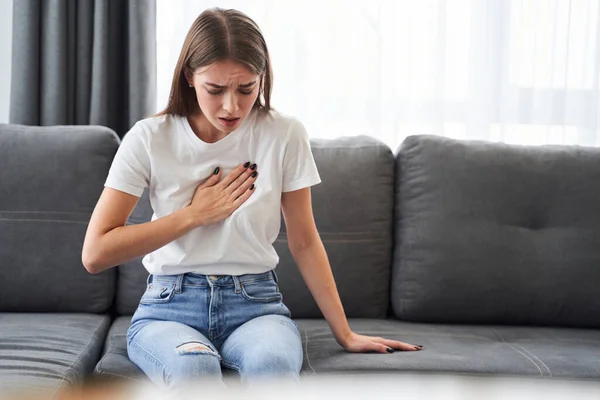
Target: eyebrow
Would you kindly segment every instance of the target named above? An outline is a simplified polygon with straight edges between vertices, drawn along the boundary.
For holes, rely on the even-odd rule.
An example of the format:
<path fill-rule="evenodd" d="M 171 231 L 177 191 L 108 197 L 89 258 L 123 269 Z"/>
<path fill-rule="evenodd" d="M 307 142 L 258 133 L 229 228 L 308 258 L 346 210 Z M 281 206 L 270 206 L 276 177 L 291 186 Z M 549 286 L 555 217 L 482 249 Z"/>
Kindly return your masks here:
<path fill-rule="evenodd" d="M 226 87 L 224 86 L 223 86 L 208 82 L 205 82 L 205 85 L 218 89 L 222 89 Z M 256 82 L 256 80 L 245 84 L 240 84 L 239 87 L 242 88 L 248 88 L 255 84 Z"/>

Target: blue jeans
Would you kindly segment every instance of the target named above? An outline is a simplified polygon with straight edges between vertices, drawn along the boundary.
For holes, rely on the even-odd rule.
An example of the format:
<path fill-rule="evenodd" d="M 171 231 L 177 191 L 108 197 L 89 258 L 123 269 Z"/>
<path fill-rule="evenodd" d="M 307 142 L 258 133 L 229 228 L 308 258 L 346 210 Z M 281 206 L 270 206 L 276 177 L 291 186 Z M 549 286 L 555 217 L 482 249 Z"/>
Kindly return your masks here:
<path fill-rule="evenodd" d="M 271 271 L 261 274 L 251 274 L 239 276 L 211 276 L 189 273 L 174 275 L 149 275 L 146 290 L 134 315 L 127 333 L 127 349 L 129 358 L 155 383 L 164 389 L 202 379 L 222 379 L 222 367 L 238 371 L 244 383 L 254 378 L 266 378 L 285 377 L 298 381 L 303 359 L 301 339 L 297 325 L 290 318 L 290 310 L 283 304 L 275 272 Z"/>

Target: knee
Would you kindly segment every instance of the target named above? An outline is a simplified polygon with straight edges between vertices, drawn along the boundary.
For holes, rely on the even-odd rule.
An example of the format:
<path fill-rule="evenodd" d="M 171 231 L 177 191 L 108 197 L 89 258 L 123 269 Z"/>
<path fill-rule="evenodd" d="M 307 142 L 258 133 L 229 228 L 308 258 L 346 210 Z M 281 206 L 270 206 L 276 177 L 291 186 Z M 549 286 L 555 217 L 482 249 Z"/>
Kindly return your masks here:
<path fill-rule="evenodd" d="M 300 371 L 302 363 L 301 357 L 297 357 L 296 353 L 290 352 L 261 349 L 263 350 L 250 352 L 244 356 L 244 360 L 240 369 L 240 374 L 250 376 L 259 375 L 278 376 L 276 375 L 297 376 Z"/>
<path fill-rule="evenodd" d="M 183 345 L 177 348 L 177 356 L 176 361 L 173 366 L 169 370 L 166 379 L 168 384 L 172 385 L 178 382 L 188 383 L 193 380 L 202 379 L 212 380 L 221 378 L 220 355 L 213 350 L 203 345 L 189 346 Z"/>

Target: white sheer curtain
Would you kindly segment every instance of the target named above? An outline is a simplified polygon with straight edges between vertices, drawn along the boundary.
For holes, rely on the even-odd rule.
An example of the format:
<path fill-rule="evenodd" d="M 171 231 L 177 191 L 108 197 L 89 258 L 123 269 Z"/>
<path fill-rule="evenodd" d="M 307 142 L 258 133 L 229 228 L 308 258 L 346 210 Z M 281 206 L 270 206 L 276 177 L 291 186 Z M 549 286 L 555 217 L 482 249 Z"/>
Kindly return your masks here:
<path fill-rule="evenodd" d="M 299 117 L 312 136 L 328 138 L 366 134 L 377 137 L 395 150 L 406 136 L 414 134 L 433 134 L 466 139 L 480 139 L 521 144 L 559 144 L 600 145 L 600 0 L 319 0 L 232 0 L 228 1 L 158 0 L 158 110 L 166 104 L 174 66 L 187 30 L 199 13 L 209 7 L 235 8 L 244 12 L 257 22 L 264 34 L 271 53 L 274 71 L 273 105 L 280 111 Z"/>

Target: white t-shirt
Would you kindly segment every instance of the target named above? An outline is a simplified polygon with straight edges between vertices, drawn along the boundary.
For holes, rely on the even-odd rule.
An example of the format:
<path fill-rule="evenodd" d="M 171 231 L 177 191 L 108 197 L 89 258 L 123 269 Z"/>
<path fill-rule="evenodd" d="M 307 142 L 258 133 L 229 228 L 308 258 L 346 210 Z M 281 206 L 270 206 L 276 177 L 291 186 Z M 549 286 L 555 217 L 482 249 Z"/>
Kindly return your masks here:
<path fill-rule="evenodd" d="M 237 129 L 215 143 L 206 143 L 195 135 L 186 118 L 172 115 L 148 118 L 140 121 L 126 134 L 114 158 L 105 185 L 139 197 L 147 186 L 153 212 L 152 220 L 168 215 L 189 205 L 197 186 L 206 180 L 218 166 L 222 169 L 221 180 L 236 167 L 248 161 L 257 163 L 258 176 L 255 191 L 250 198 L 228 217 L 217 223 L 196 228 L 144 257 L 142 261 L 148 272 L 158 275 L 169 275 L 190 272 L 211 275 L 236 275 L 265 272 L 276 267 L 279 258 L 272 244 L 279 235 L 281 224 L 280 204 L 282 192 L 292 191 L 318 184 L 321 180 L 311 150 L 309 138 L 302 124 L 296 119 L 274 111 L 263 113 L 252 111 Z"/>

